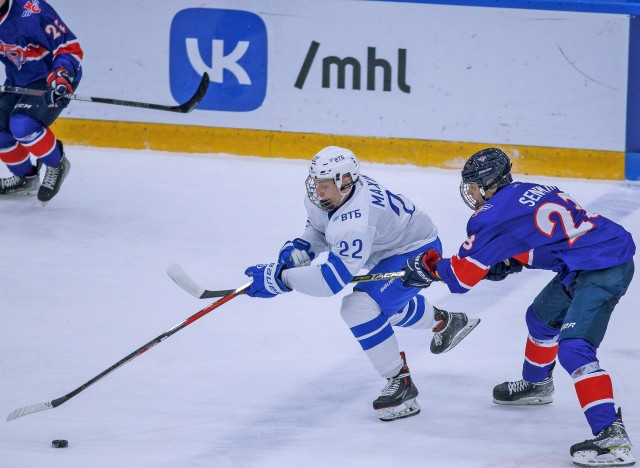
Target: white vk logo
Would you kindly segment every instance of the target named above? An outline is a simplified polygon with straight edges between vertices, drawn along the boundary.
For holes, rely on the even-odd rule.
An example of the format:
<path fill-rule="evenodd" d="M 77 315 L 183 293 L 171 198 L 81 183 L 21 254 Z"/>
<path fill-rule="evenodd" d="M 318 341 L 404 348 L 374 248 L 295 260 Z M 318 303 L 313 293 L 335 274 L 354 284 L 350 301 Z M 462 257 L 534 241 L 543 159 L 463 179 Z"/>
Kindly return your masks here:
<path fill-rule="evenodd" d="M 186 38 L 186 49 L 189 60 L 196 72 L 201 75 L 206 72 L 210 75 L 211 81 L 218 83 L 223 83 L 223 74 L 225 69 L 232 73 L 236 78 L 239 84 L 246 85 L 251 85 L 251 80 L 245 69 L 238 63 L 248 50 L 250 42 L 246 41 L 238 41 L 233 51 L 227 55 L 224 55 L 224 40 L 212 40 L 212 54 L 211 67 L 208 67 L 200 55 L 197 38 Z"/>

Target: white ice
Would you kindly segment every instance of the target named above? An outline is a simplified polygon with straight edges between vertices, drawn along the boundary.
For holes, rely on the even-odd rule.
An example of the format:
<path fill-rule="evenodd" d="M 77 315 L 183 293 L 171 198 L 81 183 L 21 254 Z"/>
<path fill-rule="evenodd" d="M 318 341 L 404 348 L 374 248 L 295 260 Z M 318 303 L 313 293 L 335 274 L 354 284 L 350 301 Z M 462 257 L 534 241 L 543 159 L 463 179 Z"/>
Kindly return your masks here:
<path fill-rule="evenodd" d="M 501 407 L 491 403 L 493 385 L 520 377 L 526 333 L 524 311 L 552 273 L 527 271 L 499 283 L 483 283 L 466 295 L 452 296 L 442 284 L 434 284 L 425 294 L 434 305 L 482 318 L 480 326 L 452 352 L 438 357 L 429 353 L 430 332 L 396 331 L 420 393 L 421 415 L 387 424 L 378 420 L 370 405 L 384 385 L 339 315 L 340 296 L 320 300 L 294 292 L 268 301 L 239 296 L 177 333 L 56 408 L 0 424 L 0 467 L 219 467 L 348 467 L 387 468 L 392 466 L 533 467 L 571 466 L 569 446 L 591 436 L 568 375 L 557 369 L 555 403 L 540 407 Z M 273 260 L 283 242 L 303 232 L 305 217 L 303 203 L 306 162 L 217 155 L 191 155 L 70 147 L 66 150 L 73 167 L 59 195 L 45 208 L 34 199 L 0 201 L 0 259 L 0 416 L 26 405 L 52 400 L 68 393 L 210 303 L 193 298 L 173 284 L 164 271 L 171 262 L 179 262 L 194 279 L 209 289 L 229 289 L 245 284 L 244 268 L 252 264 Z M 364 163 L 363 172 L 406 195 L 429 213 L 438 225 L 446 254 L 454 254 L 463 240 L 469 212 L 458 195 L 459 171 Z M 615 393 L 632 440 L 640 441 L 639 321 L 640 279 L 636 279 L 614 313 L 598 357 L 613 379 Z M 613 217 L 640 241 L 640 186 L 636 183 L 517 176 L 560 186 L 590 211 Z M 52 439 L 69 439 L 69 449 L 53 449 Z"/>

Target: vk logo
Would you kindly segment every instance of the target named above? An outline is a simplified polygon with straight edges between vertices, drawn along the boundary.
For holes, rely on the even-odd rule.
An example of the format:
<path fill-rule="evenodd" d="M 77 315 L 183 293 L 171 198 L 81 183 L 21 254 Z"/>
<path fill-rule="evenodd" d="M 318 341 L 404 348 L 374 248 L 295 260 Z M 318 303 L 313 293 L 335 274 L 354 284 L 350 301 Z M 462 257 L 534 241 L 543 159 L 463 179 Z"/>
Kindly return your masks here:
<path fill-rule="evenodd" d="M 246 11 L 198 8 L 181 10 L 172 20 L 170 39 L 170 79 L 171 93 L 176 101 L 183 102 L 189 98 L 204 72 L 209 73 L 211 81 L 208 93 L 197 108 L 203 110 L 234 111 L 239 112 L 255 110 L 262 105 L 266 94 L 267 80 L 267 39 L 266 26 L 259 16 Z"/>

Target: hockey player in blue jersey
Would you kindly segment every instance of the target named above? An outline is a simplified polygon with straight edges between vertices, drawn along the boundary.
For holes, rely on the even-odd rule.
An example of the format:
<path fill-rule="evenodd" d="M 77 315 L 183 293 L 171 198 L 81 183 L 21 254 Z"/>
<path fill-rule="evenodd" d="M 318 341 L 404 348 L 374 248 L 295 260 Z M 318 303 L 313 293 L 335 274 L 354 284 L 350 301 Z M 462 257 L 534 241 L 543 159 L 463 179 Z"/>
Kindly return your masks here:
<path fill-rule="evenodd" d="M 268 298 L 294 290 L 313 296 L 331 296 L 340 292 L 361 269 L 366 268 L 373 274 L 400 270 L 407 260 L 428 247 L 442 252 L 436 228 L 429 216 L 420 210 L 406 197 L 388 190 L 373 179 L 359 172 L 360 162 L 350 150 L 333 146 L 322 150 L 312 159 L 306 183 L 307 195 L 305 202 L 308 217 L 305 231 L 300 237 L 286 243 L 281 250 L 277 262 L 249 267 L 245 273 L 254 279 L 247 294 L 252 297 Z M 412 380 L 404 354 L 400 352 L 392 326 L 416 329 L 434 329 L 430 350 L 436 354 L 450 350 L 478 324 L 479 319 L 468 319 L 465 314 L 444 311 L 429 305 L 417 288 L 405 288 L 399 280 L 358 283 L 342 300 L 341 315 L 375 368 L 387 383 L 380 396 L 372 403 L 381 420 L 388 421 L 415 415 L 421 410 L 415 398 L 419 393 Z M 312 260 L 322 252 L 329 252 L 326 261 L 312 265 Z"/>
<path fill-rule="evenodd" d="M 0 59 L 5 66 L 6 74 L 5 85 L 46 91 L 44 97 L 6 93 L 0 94 L 0 158 L 14 176 L 0 179 L 0 197 L 36 196 L 44 206 L 57 194 L 70 168 L 70 164 L 64 153 L 63 145 L 55 136 L 50 127 L 69 101 L 65 98 L 75 90 L 82 76 L 80 63 L 83 57 L 83 52 L 77 39 L 50 5 L 44 0 L 0 0 Z M 40 163 L 47 167 L 41 185 L 38 171 Z M 37 160 L 36 166 L 31 161 L 31 155 Z"/>
<path fill-rule="evenodd" d="M 630 234 L 619 225 L 600 215 L 587 213 L 566 193 L 554 186 L 512 181 L 510 160 L 501 149 L 487 148 L 473 155 L 463 167 L 460 192 L 465 202 L 474 212 L 467 225 L 467 238 L 456 255 L 444 259 L 436 249 L 428 249 L 407 262 L 403 282 L 410 287 L 426 287 L 435 281 L 444 281 L 452 293 L 465 293 L 482 279 L 501 280 L 525 267 L 555 271 L 556 276 L 537 296 L 526 312 L 528 332 L 521 380 L 497 385 L 493 391 L 493 403 L 508 405 L 535 405 L 551 403 L 554 390 L 552 374 L 556 359 L 572 378 L 580 405 L 595 437 L 573 445 L 569 450 L 577 466 L 632 466 L 635 462 L 630 452 L 631 444 L 622 420 L 620 409 L 616 412 L 610 375 L 600 365 L 597 354 L 614 307 L 625 293 L 633 277 L 635 245 Z"/>

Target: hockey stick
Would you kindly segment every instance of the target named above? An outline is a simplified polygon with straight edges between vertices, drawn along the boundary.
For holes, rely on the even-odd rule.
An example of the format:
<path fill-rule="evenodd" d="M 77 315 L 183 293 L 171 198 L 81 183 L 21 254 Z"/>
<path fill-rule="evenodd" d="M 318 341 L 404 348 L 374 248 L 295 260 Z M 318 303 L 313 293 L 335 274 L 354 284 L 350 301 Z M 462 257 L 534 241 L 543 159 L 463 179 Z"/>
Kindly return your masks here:
<path fill-rule="evenodd" d="M 248 283 L 238 288 L 230 291 L 220 299 L 206 307 L 177 325 L 145 344 L 93 378 L 71 392 L 59 398 L 46 402 L 39 403 L 19 408 L 11 412 L 7 417 L 6 421 L 11 421 L 20 417 L 36 412 L 55 408 L 72 398 L 115 370 L 147 351 L 169 337 L 210 312 L 236 297 L 244 293 L 249 287 L 251 283 Z"/>
<path fill-rule="evenodd" d="M 124 100 L 96 97 L 90 97 L 73 94 L 66 96 L 67 99 L 74 100 L 117 105 L 164 111 L 183 113 L 188 113 L 195 109 L 205 96 L 209 86 L 210 79 L 207 73 L 204 73 L 198 87 L 192 97 L 182 104 L 173 106 L 148 103 Z M 3 92 L 35 96 L 43 96 L 48 91 L 27 88 L 4 86 L 0 86 L 0 91 Z"/>
<path fill-rule="evenodd" d="M 178 263 L 172 263 L 167 269 L 167 273 L 172 280 L 181 288 L 193 296 L 200 299 L 205 299 L 217 297 L 223 297 L 234 290 L 208 290 L 201 287 L 190 277 L 186 273 Z M 388 280 L 402 277 L 405 273 L 402 271 L 396 272 L 378 273 L 356 276 L 349 283 Z"/>

